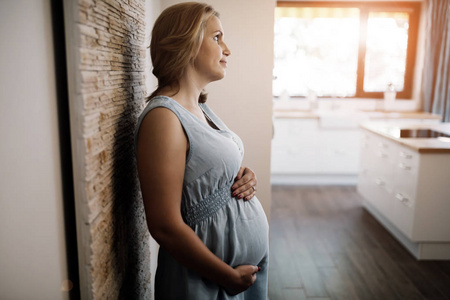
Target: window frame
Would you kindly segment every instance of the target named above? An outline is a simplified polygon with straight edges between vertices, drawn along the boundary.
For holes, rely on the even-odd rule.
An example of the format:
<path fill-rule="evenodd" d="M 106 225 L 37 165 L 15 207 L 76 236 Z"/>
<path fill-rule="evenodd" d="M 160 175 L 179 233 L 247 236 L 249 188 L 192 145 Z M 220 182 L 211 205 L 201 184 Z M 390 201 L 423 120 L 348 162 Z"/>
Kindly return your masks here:
<path fill-rule="evenodd" d="M 395 99 L 412 100 L 413 90 L 413 85 L 415 69 L 418 37 L 419 33 L 419 26 L 422 2 L 406 2 L 400 1 L 390 2 L 386 1 L 380 2 L 343 1 L 277 1 L 277 7 L 322 7 L 345 8 L 356 8 L 360 9 L 360 35 L 358 51 L 357 76 L 356 85 L 356 92 L 354 96 L 341 98 L 384 98 L 384 92 L 364 92 L 364 85 L 365 60 L 366 52 L 366 40 L 367 22 L 369 13 L 382 11 L 387 12 L 409 12 L 409 22 L 405 74 L 403 91 L 397 92 Z M 293 96 L 296 97 L 304 97 L 302 96 Z"/>

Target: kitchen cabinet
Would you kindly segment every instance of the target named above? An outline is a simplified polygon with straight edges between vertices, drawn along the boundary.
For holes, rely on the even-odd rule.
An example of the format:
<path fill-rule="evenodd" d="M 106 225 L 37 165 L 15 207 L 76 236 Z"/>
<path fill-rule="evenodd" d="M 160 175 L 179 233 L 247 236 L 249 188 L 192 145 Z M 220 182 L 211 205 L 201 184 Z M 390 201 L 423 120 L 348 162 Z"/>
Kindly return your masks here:
<path fill-rule="evenodd" d="M 283 112 L 277 111 L 274 117 L 274 136 L 272 142 L 271 171 L 273 184 L 357 184 L 360 159 L 360 130 L 359 125 L 360 121 L 375 118 L 379 120 L 389 120 L 393 118 L 398 121 L 400 117 L 403 124 L 416 123 L 438 123 L 439 119 L 434 115 L 415 113 L 343 112 L 328 111 L 324 112 L 316 111 L 287 111 Z"/>
<path fill-rule="evenodd" d="M 360 171 L 358 181 L 358 190 L 365 199 L 365 207 L 417 258 L 422 259 L 450 259 L 450 197 L 450 147 L 443 142 L 443 148 L 434 147 L 438 142 L 425 139 L 407 139 L 402 145 L 402 138 L 390 138 L 366 127 L 362 132 L 361 141 L 361 152 Z M 433 142 L 433 148 L 425 147 Z M 421 141 L 425 148 L 420 148 Z"/>
<path fill-rule="evenodd" d="M 313 173 L 316 167 L 316 148 L 317 138 L 316 134 L 317 128 L 317 121 L 313 119 L 276 119 L 274 122 L 274 137 L 272 141 L 272 153 L 271 170 L 273 174 L 284 174 Z"/>
<path fill-rule="evenodd" d="M 294 177 L 301 181 L 303 176 L 307 176 L 316 180 L 323 180 L 324 176 L 330 178 L 348 175 L 353 176 L 356 184 L 356 177 L 359 167 L 359 131 L 357 127 L 351 128 L 322 128 L 317 118 L 300 118 L 296 119 L 286 118 L 282 118 L 274 120 L 274 137 L 272 143 L 272 152 L 271 171 L 273 175 L 285 175 Z"/>

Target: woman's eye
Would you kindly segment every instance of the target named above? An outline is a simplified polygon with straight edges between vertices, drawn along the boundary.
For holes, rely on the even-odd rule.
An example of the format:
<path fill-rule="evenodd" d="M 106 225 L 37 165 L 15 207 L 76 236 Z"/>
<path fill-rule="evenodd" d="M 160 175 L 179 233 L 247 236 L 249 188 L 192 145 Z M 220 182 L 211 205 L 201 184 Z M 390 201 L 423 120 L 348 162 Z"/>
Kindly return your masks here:
<path fill-rule="evenodd" d="M 219 41 L 219 36 L 217 35 L 216 37 L 215 35 L 213 39 L 217 42 Z"/>

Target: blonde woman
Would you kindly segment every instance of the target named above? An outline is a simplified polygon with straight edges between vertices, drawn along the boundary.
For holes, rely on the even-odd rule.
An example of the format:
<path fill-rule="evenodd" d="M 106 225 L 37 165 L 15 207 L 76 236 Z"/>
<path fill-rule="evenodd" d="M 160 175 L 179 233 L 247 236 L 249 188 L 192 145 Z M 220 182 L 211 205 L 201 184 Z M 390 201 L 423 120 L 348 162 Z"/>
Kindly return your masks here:
<path fill-rule="evenodd" d="M 154 74 L 158 80 L 158 87 L 149 98 L 149 102 L 140 116 L 136 133 L 138 170 L 148 227 L 151 234 L 160 245 L 155 283 L 156 299 L 267 299 L 268 247 L 268 223 L 262 207 L 255 195 L 257 190 L 257 178 L 252 170 L 241 166 L 243 155 L 243 146 L 241 141 L 214 113 L 206 104 L 206 95 L 202 92 L 208 83 L 222 79 L 225 75 L 228 59 L 231 53 L 224 41 L 224 32 L 217 12 L 209 5 L 191 2 L 174 5 L 164 10 L 155 23 L 150 47 Z"/>

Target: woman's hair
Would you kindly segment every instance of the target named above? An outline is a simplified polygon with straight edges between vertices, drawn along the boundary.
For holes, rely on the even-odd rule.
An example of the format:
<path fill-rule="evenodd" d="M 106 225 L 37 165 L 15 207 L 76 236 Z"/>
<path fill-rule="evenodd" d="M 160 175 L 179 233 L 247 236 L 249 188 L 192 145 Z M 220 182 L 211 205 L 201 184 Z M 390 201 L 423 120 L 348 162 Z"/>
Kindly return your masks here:
<path fill-rule="evenodd" d="M 158 88 L 146 99 L 149 100 L 160 92 L 164 88 L 169 86 L 179 90 L 179 81 L 185 73 L 189 63 L 195 59 L 198 53 L 202 43 L 207 21 L 213 16 L 219 17 L 219 13 L 211 6 L 203 3 L 189 2 L 174 5 L 169 7 L 163 11 L 154 24 L 150 46 L 150 51 L 153 67 L 153 74 L 158 78 Z M 205 93 L 202 92 L 199 97 L 199 102 L 205 102 L 207 97 Z"/>

